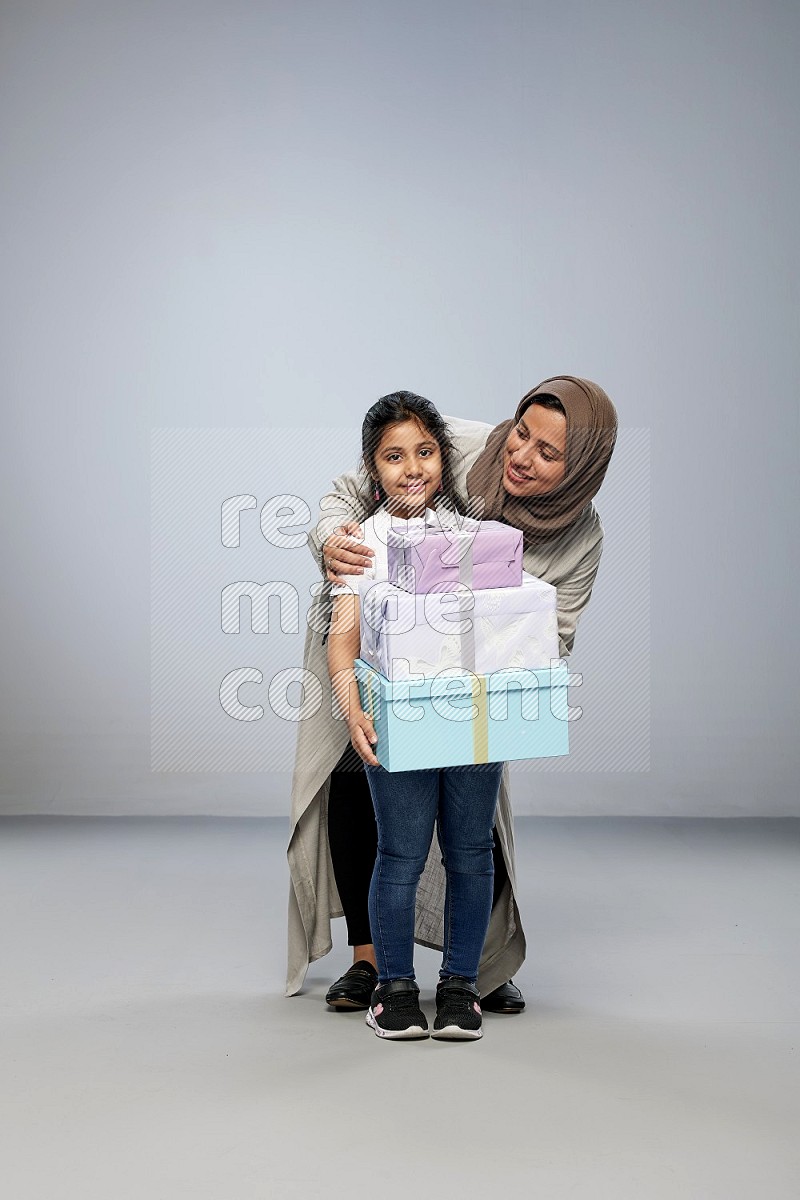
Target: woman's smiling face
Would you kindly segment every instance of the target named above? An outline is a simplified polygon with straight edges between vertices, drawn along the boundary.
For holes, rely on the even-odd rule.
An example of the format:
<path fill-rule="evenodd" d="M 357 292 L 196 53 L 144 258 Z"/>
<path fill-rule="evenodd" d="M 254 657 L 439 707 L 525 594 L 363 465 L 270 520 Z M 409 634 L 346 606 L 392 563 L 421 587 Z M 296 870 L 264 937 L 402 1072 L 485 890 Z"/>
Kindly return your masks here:
<path fill-rule="evenodd" d="M 532 402 L 509 433 L 504 449 L 503 487 L 509 494 L 519 497 L 544 495 L 552 491 L 563 481 L 566 468 L 566 443 L 567 425 L 564 413 Z"/>
<path fill-rule="evenodd" d="M 442 478 L 442 461 L 440 448 L 434 436 L 413 418 L 389 425 L 383 432 L 375 454 L 374 467 L 392 512 L 416 510 L 421 511 L 426 505 L 433 508 L 434 498 Z"/>

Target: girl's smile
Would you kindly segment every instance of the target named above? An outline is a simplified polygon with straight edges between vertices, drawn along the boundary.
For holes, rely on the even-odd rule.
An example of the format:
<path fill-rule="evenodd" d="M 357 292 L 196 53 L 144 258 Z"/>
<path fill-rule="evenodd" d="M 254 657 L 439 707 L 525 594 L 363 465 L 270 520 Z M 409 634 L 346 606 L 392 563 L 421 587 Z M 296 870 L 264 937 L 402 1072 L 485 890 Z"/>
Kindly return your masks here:
<path fill-rule="evenodd" d="M 442 471 L 441 451 L 435 438 L 416 420 L 409 419 L 389 425 L 384 431 L 375 454 L 375 468 L 379 482 L 393 511 L 418 510 L 425 506 L 433 507 L 435 495 L 441 483 Z"/>

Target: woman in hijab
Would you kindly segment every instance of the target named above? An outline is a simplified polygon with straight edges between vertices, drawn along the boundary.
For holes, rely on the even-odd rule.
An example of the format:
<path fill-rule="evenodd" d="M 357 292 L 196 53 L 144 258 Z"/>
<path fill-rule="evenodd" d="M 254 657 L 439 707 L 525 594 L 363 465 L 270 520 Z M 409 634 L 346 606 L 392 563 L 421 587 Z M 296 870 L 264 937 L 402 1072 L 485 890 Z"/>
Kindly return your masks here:
<path fill-rule="evenodd" d="M 470 512 L 484 519 L 501 520 L 524 531 L 523 570 L 556 586 L 560 653 L 566 657 L 572 650 L 578 620 L 590 597 L 602 552 L 603 530 L 592 500 L 602 484 L 616 440 L 617 418 L 613 404 L 600 386 L 573 376 L 558 376 L 545 380 L 522 398 L 513 418 L 495 426 L 447 417 L 455 450 L 455 484 L 470 497 Z M 349 744 L 346 722 L 332 719 L 325 645 L 332 606 L 328 586 L 323 584 L 309 611 L 304 666 L 318 678 L 325 694 L 314 716 L 300 723 L 292 791 L 291 830 L 288 855 L 290 869 L 288 995 L 300 990 L 308 965 L 331 950 L 330 918 L 345 914 L 354 964 L 326 993 L 331 1008 L 367 1008 L 376 976 L 367 913 L 367 897 L 377 843 L 374 816 L 362 765 Z M 524 1000 L 510 979 L 525 958 L 525 939 L 516 899 L 513 829 L 507 765 L 503 772 L 495 826 L 495 893 L 478 982 L 484 1011 L 515 1013 L 524 1009 Z M 371 552 L 352 540 L 369 505 L 370 478 L 363 472 L 349 472 L 334 481 L 334 491 L 322 499 L 322 517 L 308 541 L 329 583 L 360 570 Z M 433 846 L 417 895 L 416 936 L 417 943 L 441 949 L 443 934 L 444 871 Z"/>

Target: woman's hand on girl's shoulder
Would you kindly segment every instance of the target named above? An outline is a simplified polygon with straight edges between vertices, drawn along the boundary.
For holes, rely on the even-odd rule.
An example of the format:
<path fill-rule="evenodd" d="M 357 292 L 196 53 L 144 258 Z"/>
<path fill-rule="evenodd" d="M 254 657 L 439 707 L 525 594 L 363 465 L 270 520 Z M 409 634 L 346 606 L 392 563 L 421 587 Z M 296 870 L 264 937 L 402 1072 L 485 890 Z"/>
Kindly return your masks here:
<path fill-rule="evenodd" d="M 351 742 L 356 752 L 365 763 L 378 767 L 379 763 L 371 747 L 377 743 L 377 737 L 372 720 L 365 712 L 359 711 L 351 716 L 348 721 L 348 725 L 351 737 Z"/>
<path fill-rule="evenodd" d="M 328 581 L 337 584 L 346 584 L 342 576 L 363 573 L 363 568 L 372 566 L 374 550 L 360 541 L 362 534 L 361 526 L 355 521 L 338 527 L 327 539 L 323 547 L 323 559 Z"/>

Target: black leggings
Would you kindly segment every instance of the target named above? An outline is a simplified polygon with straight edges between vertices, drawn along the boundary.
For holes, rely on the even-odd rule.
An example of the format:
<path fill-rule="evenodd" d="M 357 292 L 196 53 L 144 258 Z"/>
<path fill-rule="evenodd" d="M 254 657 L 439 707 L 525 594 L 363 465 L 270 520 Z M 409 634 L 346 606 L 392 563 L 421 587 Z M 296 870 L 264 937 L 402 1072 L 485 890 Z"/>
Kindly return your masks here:
<path fill-rule="evenodd" d="M 349 743 L 331 775 L 328 809 L 328 835 L 334 874 L 346 921 L 349 946 L 372 944 L 368 912 L 368 893 L 377 851 L 377 832 L 370 790 L 362 761 Z M 505 862 L 495 828 L 493 853 L 494 867 L 493 905 L 497 901 L 508 877 Z"/>

